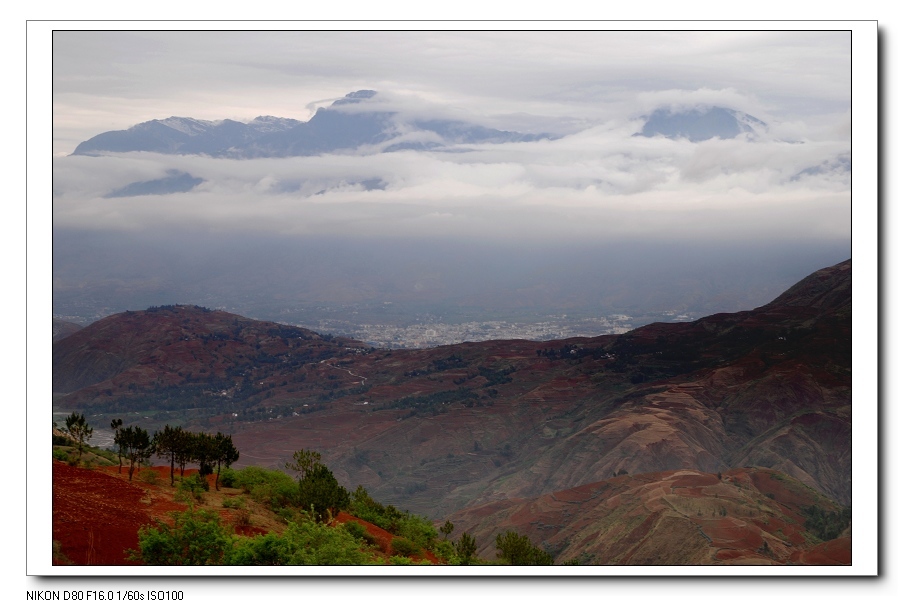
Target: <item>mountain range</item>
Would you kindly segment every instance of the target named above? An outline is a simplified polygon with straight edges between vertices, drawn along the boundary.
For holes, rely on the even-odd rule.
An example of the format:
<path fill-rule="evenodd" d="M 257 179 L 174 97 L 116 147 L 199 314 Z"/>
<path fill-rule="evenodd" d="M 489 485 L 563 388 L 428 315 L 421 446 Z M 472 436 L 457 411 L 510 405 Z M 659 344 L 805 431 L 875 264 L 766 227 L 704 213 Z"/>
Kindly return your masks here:
<path fill-rule="evenodd" d="M 535 141 L 559 138 L 551 133 L 524 133 L 496 129 L 464 121 L 438 118 L 409 118 L 396 111 L 373 110 L 367 105 L 378 96 L 375 90 L 360 90 L 349 94 L 326 107 L 319 108 L 308 122 L 272 116 L 259 116 L 247 123 L 228 119 L 215 121 L 173 116 L 162 120 L 156 119 L 138 124 L 128 129 L 104 132 L 80 143 L 72 155 L 91 155 L 143 151 L 159 153 L 234 158 L 308 156 L 337 152 L 366 151 L 370 153 L 406 150 L 448 150 L 470 145 Z M 644 118 L 642 130 L 634 135 L 647 137 L 662 136 L 696 142 L 714 138 L 730 139 L 742 134 L 754 135 L 767 129 L 765 123 L 745 113 L 726 108 L 715 106 L 689 110 L 656 109 Z"/>
<path fill-rule="evenodd" d="M 350 93 L 326 107 L 319 108 L 308 122 L 270 116 L 260 116 L 247 123 L 231 120 L 214 121 L 180 117 L 144 122 L 125 130 L 104 132 L 79 144 L 74 151 L 73 155 L 142 151 L 170 154 L 190 154 L 232 158 L 307 156 L 372 147 L 374 151 L 433 150 L 469 144 L 501 143 L 539 140 L 551 138 L 550 134 L 528 134 L 499 130 L 461 121 L 440 119 L 403 120 L 397 112 L 371 111 L 363 104 L 378 95 L 374 90 L 362 90 Z"/>

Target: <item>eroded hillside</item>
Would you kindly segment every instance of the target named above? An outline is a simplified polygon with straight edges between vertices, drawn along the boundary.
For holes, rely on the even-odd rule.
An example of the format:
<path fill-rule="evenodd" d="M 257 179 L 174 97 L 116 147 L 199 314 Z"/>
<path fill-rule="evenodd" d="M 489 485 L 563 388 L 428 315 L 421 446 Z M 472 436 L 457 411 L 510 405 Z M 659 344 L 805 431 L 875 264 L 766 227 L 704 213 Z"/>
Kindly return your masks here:
<path fill-rule="evenodd" d="M 570 561 L 590 565 L 678 565 L 851 564 L 850 516 L 823 496 L 786 475 L 766 469 L 746 468 L 713 474 L 687 470 L 626 475 L 533 498 L 499 501 L 458 512 L 450 517 L 458 531 L 471 533 L 482 547 L 481 556 L 490 557 L 494 537 L 503 529 L 515 529 L 548 551 L 558 563 Z M 842 522 L 840 537 L 826 538 L 824 529 L 815 523 L 819 515 L 837 516 Z"/>

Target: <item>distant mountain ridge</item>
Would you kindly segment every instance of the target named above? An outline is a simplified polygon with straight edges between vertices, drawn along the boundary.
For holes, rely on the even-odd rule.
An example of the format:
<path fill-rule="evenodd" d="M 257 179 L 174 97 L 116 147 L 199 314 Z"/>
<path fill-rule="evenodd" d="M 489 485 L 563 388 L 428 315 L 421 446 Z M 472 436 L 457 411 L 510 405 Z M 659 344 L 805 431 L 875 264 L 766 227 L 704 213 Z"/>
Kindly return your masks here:
<path fill-rule="evenodd" d="M 372 90 L 362 90 L 348 94 L 328 107 L 318 109 L 308 122 L 271 116 L 260 116 L 247 123 L 230 120 L 212 121 L 181 117 L 172 117 L 140 123 L 128 129 L 102 133 L 79 144 L 72 155 L 97 155 L 105 153 L 144 151 L 166 154 L 201 155 L 222 158 L 248 158 L 305 156 L 352 150 L 365 146 L 374 146 L 383 151 L 414 150 L 431 150 L 466 144 L 499 143 L 529 141 L 552 138 L 549 134 L 528 134 L 494 129 L 462 121 L 437 119 L 401 121 L 398 113 L 385 111 L 368 111 L 363 104 L 378 94 Z"/>
<path fill-rule="evenodd" d="M 216 121 L 174 116 L 140 123 L 127 129 L 101 133 L 79 144 L 72 155 L 90 155 L 142 151 L 167 154 L 200 155 L 222 158 L 250 158 L 304 156 L 352 150 L 365 146 L 374 146 L 379 151 L 434 150 L 470 144 L 522 142 L 557 138 L 549 133 L 532 134 L 501 130 L 458 120 L 438 119 L 403 120 L 399 113 L 390 111 L 368 111 L 363 103 L 378 96 L 375 90 L 359 90 L 333 102 L 329 107 L 320 107 L 309 121 L 271 116 L 259 116 L 247 123 L 227 119 Z M 765 122 L 741 111 L 717 106 L 710 106 L 680 111 L 660 107 L 644 118 L 644 126 L 635 136 L 652 137 L 661 136 L 698 142 L 714 138 L 731 139 L 743 134 L 753 136 L 766 130 Z"/>
<path fill-rule="evenodd" d="M 53 318 L 53 341 L 55 342 L 64 338 L 76 332 L 82 328 L 82 326 L 72 322 L 57 318 Z"/>

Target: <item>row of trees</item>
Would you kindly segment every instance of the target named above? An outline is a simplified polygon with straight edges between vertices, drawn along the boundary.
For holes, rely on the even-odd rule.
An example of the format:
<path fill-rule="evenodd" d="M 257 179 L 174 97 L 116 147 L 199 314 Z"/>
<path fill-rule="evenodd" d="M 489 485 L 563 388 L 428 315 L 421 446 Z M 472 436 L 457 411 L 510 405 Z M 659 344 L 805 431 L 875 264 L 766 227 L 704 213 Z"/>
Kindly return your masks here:
<path fill-rule="evenodd" d="M 110 423 L 114 433 L 114 442 L 117 446 L 120 459 L 120 473 L 122 469 L 122 461 L 123 455 L 129 462 L 129 476 L 130 482 L 135 468 L 152 455 L 157 455 L 169 458 L 171 470 L 171 485 L 175 484 L 175 469 L 178 464 L 183 477 L 186 464 L 195 463 L 199 464 L 199 474 L 203 477 L 216 471 L 215 488 L 219 490 L 220 469 L 228 467 L 239 458 L 239 453 L 232 441 L 231 435 L 224 435 L 218 431 L 215 436 L 202 432 L 197 433 L 166 425 L 162 431 L 157 432 L 151 437 L 145 429 L 137 426 L 122 427 L 122 419 L 115 419 Z"/>
<path fill-rule="evenodd" d="M 200 476 L 206 476 L 216 471 L 215 488 L 219 490 L 220 471 L 239 459 L 239 452 L 232 442 L 232 435 L 197 433 L 166 425 L 163 430 L 150 435 L 145 429 L 138 426 L 123 427 L 123 419 L 112 419 L 110 426 L 114 433 L 114 440 L 119 458 L 119 470 L 121 474 L 124 458 L 129 464 L 129 480 L 131 481 L 135 470 L 153 455 L 168 457 L 171 465 L 171 485 L 174 485 L 174 472 L 177 464 L 180 469 L 180 476 L 184 476 L 185 464 L 198 463 Z M 84 415 L 73 412 L 65 421 L 66 432 L 78 448 L 78 460 L 94 433 Z"/>

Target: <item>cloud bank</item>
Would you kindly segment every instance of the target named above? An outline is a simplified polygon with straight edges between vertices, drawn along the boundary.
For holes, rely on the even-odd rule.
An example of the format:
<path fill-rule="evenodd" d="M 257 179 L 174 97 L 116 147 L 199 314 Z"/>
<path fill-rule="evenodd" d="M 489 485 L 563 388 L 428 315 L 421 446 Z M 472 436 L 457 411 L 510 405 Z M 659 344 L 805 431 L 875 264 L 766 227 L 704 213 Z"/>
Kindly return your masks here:
<path fill-rule="evenodd" d="M 631 120 L 590 128 L 556 140 L 471 146 L 458 151 L 331 154 L 305 157 L 234 160 L 142 153 L 54 159 L 54 225 L 65 227 L 109 229 L 190 225 L 208 229 L 251 229 L 285 234 L 472 235 L 581 236 L 615 237 L 623 235 L 700 237 L 763 233 L 772 236 L 814 235 L 840 237 L 850 233 L 850 174 L 829 164 L 850 152 L 847 140 L 794 141 L 744 138 L 700 142 L 632 136 L 641 123 Z M 176 172 L 204 180 L 189 191 L 174 194 L 117 197 L 125 186 L 156 182 Z M 801 173 L 824 168 L 825 173 Z"/>

